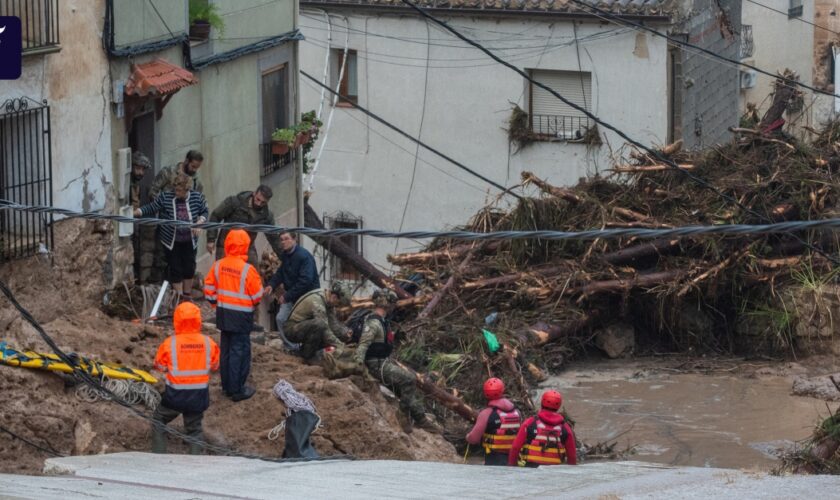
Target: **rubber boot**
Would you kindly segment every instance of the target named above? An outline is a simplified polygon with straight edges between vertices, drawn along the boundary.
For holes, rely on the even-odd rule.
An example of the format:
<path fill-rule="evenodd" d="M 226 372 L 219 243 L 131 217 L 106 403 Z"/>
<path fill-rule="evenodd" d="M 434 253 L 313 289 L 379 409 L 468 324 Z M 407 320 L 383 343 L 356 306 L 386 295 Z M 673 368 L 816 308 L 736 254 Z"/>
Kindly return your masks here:
<path fill-rule="evenodd" d="M 167 438 L 165 432 L 154 427 L 152 435 L 152 452 L 154 453 L 163 454 L 167 453 Z"/>
<path fill-rule="evenodd" d="M 202 455 L 203 453 L 203 448 L 199 443 L 193 442 L 189 442 L 189 452 L 187 452 L 191 455 Z"/>
<path fill-rule="evenodd" d="M 426 415 L 421 419 L 416 422 L 416 426 L 428 432 L 438 434 L 443 434 L 443 428 L 435 422 L 434 418 L 429 416 L 430 415 Z"/>

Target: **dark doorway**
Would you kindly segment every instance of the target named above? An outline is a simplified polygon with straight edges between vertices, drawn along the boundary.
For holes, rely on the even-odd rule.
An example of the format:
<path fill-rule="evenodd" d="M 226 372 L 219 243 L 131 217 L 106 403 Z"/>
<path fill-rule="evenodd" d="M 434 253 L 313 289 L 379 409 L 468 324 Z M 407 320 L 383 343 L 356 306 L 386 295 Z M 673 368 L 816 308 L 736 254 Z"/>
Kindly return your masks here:
<path fill-rule="evenodd" d="M 128 142 L 132 152 L 140 151 L 150 159 L 152 166 L 146 173 L 140 184 L 140 205 L 150 202 L 149 192 L 155 176 L 159 170 L 156 165 L 155 114 L 151 112 L 135 117 L 132 121 L 132 125 L 129 133 Z M 156 231 L 154 227 L 146 226 L 135 226 L 135 232 L 133 237 L 134 257 L 134 276 L 140 283 L 159 282 L 162 276 L 157 264 L 155 239 Z"/>

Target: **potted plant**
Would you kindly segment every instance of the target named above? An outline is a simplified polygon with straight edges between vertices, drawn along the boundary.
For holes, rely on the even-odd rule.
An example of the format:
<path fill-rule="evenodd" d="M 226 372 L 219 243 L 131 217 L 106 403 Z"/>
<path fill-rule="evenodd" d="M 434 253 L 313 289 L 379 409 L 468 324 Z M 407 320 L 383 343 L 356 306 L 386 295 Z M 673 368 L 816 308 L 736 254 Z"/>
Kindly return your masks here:
<path fill-rule="evenodd" d="M 313 139 L 317 138 L 318 131 L 322 125 L 322 122 L 316 118 L 315 111 L 313 110 L 301 115 L 301 122 L 296 126 L 298 133 L 295 143 L 296 148 L 310 143 Z"/>
<path fill-rule="evenodd" d="M 295 147 L 297 132 L 294 128 L 282 128 L 280 129 L 276 129 L 272 135 L 272 154 L 279 155 L 286 155 L 294 145 Z"/>
<path fill-rule="evenodd" d="M 190 27 L 189 34 L 191 39 L 201 41 L 209 39 L 211 27 L 216 29 L 221 38 L 224 34 L 224 20 L 218 12 L 217 6 L 208 0 L 189 0 L 189 15 Z"/>

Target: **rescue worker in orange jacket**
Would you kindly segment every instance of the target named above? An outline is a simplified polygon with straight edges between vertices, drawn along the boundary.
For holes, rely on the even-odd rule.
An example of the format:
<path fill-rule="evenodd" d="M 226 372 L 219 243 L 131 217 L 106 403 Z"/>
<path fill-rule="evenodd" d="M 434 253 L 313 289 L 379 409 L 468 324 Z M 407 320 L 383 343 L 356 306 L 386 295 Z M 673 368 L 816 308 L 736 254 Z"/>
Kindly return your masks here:
<path fill-rule="evenodd" d="M 508 462 L 508 455 L 521 424 L 521 415 L 512 402 L 504 397 L 505 387 L 503 381 L 497 378 L 490 378 L 484 383 L 483 390 L 485 397 L 488 401 L 487 406 L 478 414 L 475 425 L 466 437 L 468 443 L 474 445 L 482 443 L 485 451 L 485 465 L 498 466 L 506 466 Z"/>
<path fill-rule="evenodd" d="M 509 465 L 518 465 L 528 467 L 537 467 L 541 465 L 558 465 L 563 464 L 576 465 L 576 443 L 572 428 L 559 412 L 562 405 L 562 396 L 558 391 L 549 390 L 544 393 L 541 400 L 541 409 L 536 416 L 528 418 L 522 425 L 512 445 L 508 459 Z"/>
<path fill-rule="evenodd" d="M 152 416 L 155 422 L 153 426 L 152 451 L 156 453 L 165 453 L 167 445 L 166 436 L 162 426 L 174 420 L 179 414 L 183 415 L 184 428 L 185 434 L 197 440 L 202 439 L 202 425 L 203 413 L 209 406 L 209 388 L 210 372 L 219 370 L 219 346 L 207 336 L 201 333 L 202 322 L 199 308 L 192 303 L 184 302 L 177 307 L 174 313 L 174 335 L 168 337 L 158 348 L 154 362 L 155 369 L 166 374 L 166 386 L 162 399 Z M 201 454 L 201 447 L 197 442 L 189 441 L 189 454 Z"/>
<path fill-rule="evenodd" d="M 229 232 L 225 239 L 225 257 L 215 262 L 207 274 L 204 290 L 205 298 L 216 308 L 216 326 L 221 332 L 221 376 L 223 393 L 235 402 L 244 400 L 253 396 L 255 392 L 253 387 L 245 385 L 250 372 L 251 358 L 251 345 L 250 336 L 254 323 L 254 313 L 263 295 L 263 287 L 259 273 L 253 265 L 247 263 L 250 238 L 244 230 L 235 229 Z"/>

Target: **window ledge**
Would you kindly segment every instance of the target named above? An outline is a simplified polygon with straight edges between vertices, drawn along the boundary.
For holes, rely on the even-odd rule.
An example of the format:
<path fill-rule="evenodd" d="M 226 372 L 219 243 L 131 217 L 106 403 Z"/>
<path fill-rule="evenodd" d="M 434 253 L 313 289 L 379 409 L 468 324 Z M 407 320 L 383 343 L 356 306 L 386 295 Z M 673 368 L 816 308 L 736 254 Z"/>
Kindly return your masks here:
<path fill-rule="evenodd" d="M 60 44 L 52 45 L 23 50 L 22 57 L 42 55 L 47 54 L 59 52 L 62 48 Z"/>
<path fill-rule="evenodd" d="M 352 108 L 356 107 L 351 103 L 347 102 L 338 102 L 335 106 L 335 107 L 346 108 Z"/>

